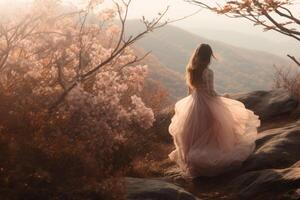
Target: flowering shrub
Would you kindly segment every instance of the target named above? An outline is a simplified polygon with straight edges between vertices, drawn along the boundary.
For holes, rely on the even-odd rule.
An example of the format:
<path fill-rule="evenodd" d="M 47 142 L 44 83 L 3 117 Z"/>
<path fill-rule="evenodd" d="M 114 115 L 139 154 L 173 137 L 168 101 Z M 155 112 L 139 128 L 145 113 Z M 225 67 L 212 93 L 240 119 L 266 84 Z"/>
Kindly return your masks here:
<path fill-rule="evenodd" d="M 44 1 L 36 0 L 28 11 L 19 16 L 8 16 L 1 18 L 0 47 L 0 89 L 1 110 L 0 143 L 4 143 L 0 150 L 1 155 L 5 155 L 0 161 L 0 179 L 1 195 L 11 199 L 20 194 L 23 198 L 80 198 L 121 199 L 122 182 L 119 178 L 123 169 L 130 161 L 119 157 L 127 157 L 125 149 L 128 139 L 135 132 L 136 128 L 150 128 L 154 120 L 153 110 L 145 105 L 141 96 L 147 71 L 146 66 L 136 64 L 137 59 L 129 45 L 124 45 L 122 31 L 114 25 L 113 20 L 119 11 L 107 10 L 96 12 L 103 1 L 90 0 L 84 9 L 71 11 L 67 13 L 62 12 L 63 8 L 59 1 Z"/>

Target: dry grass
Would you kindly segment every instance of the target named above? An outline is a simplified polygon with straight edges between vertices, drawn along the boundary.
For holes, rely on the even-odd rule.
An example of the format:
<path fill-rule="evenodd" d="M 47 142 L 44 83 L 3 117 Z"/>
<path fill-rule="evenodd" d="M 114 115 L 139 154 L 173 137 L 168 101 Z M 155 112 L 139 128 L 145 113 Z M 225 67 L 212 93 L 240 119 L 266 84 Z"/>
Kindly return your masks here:
<path fill-rule="evenodd" d="M 274 84 L 274 88 L 283 88 L 289 91 L 293 98 L 297 99 L 295 100 L 300 100 L 300 69 L 297 69 L 293 67 L 286 68 L 280 67 L 275 67 Z"/>
<path fill-rule="evenodd" d="M 150 146 L 152 147 L 150 151 L 144 155 L 142 155 L 134 159 L 132 163 L 132 167 L 131 172 L 130 170 L 128 174 L 129 176 L 140 177 L 163 177 L 166 169 L 174 164 L 168 157 L 168 155 L 172 150 L 174 148 L 172 144 L 167 144 L 155 143 Z"/>

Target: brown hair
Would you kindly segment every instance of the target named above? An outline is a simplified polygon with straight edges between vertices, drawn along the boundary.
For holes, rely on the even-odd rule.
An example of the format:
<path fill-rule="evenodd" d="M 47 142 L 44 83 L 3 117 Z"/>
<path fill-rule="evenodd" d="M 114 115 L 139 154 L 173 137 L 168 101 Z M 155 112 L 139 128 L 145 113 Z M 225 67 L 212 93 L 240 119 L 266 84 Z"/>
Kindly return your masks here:
<path fill-rule="evenodd" d="M 202 77 L 203 72 L 209 65 L 211 61 L 211 57 L 213 56 L 213 52 L 211 47 L 207 44 L 201 44 L 195 51 L 191 57 L 189 62 L 186 68 L 186 79 L 187 85 L 191 88 L 197 88 L 202 82 Z"/>

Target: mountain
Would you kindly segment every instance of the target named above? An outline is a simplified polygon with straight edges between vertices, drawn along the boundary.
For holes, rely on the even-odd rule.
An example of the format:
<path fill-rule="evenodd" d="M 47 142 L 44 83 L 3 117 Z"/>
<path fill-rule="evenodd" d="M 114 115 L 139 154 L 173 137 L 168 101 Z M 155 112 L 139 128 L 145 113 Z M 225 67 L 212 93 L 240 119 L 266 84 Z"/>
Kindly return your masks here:
<path fill-rule="evenodd" d="M 253 34 L 248 34 L 240 32 L 229 30 L 215 29 L 211 29 L 203 27 L 198 27 L 194 26 L 185 28 L 195 34 L 206 38 L 220 41 L 240 47 L 256 50 L 259 50 L 272 53 L 282 57 L 286 57 L 286 54 L 290 54 L 294 55 L 298 58 L 300 55 L 300 47 L 295 39 L 286 36 L 281 38 L 279 41 L 274 38 L 267 38 L 269 37 Z"/>
<path fill-rule="evenodd" d="M 285 66 L 289 63 L 287 59 L 268 53 L 261 51 L 252 50 L 231 45 L 218 41 L 207 39 L 174 26 L 168 25 L 149 34 L 135 44 L 146 51 L 152 51 L 152 55 L 156 57 L 164 66 L 179 73 L 183 76 L 187 62 L 194 49 L 201 43 L 209 43 L 212 47 L 217 58 L 212 63 L 211 67 L 215 70 L 216 87 L 219 92 L 246 92 L 256 90 L 270 89 L 273 81 L 274 65 Z M 142 31 L 144 27 L 139 21 L 135 20 L 127 21 L 127 33 L 130 35 Z M 178 86 L 170 86 L 166 88 L 175 90 L 173 89 Z M 168 77 L 173 75 L 164 74 Z M 182 96 L 186 94 L 183 92 Z"/>
<path fill-rule="evenodd" d="M 161 85 L 168 90 L 169 94 L 170 100 L 173 101 L 177 100 L 185 94 L 187 93 L 187 89 L 185 85 L 185 83 L 184 76 L 178 72 L 175 71 L 165 66 L 152 54 L 149 54 L 141 63 L 147 65 L 149 70 L 148 81 L 150 85 L 152 81 L 157 82 Z M 146 52 L 142 48 L 136 47 L 135 48 L 135 54 L 140 57 L 142 57 Z"/>

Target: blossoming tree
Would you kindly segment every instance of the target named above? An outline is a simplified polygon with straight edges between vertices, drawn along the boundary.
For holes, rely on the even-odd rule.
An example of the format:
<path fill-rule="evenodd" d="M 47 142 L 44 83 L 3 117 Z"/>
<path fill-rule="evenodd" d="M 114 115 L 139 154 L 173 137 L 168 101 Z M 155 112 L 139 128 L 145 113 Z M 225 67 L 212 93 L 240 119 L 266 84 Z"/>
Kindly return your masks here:
<path fill-rule="evenodd" d="M 51 176 L 52 182 L 56 182 L 56 188 L 65 187 L 66 181 L 62 181 L 61 176 L 68 180 L 67 175 L 74 171 L 72 178 L 83 181 L 89 177 L 89 182 L 96 182 L 100 184 L 100 191 L 114 187 L 119 188 L 118 184 L 109 181 L 120 168 L 116 154 L 122 157 L 127 152 L 118 151 L 136 127 L 150 128 L 154 120 L 153 111 L 145 105 L 140 95 L 147 72 L 147 66 L 136 64 L 144 58 L 135 56 L 131 45 L 148 33 L 165 25 L 169 21 L 162 21 L 167 9 L 152 20 L 142 19 L 146 29 L 136 35 L 125 37 L 127 15 L 131 1 L 114 1 L 114 9 L 102 9 L 103 0 L 90 0 L 80 7 L 76 8 L 67 8 L 58 0 L 35 0 L 30 7 L 17 14 L 1 16 L 0 21 L 0 96 L 2 105 L 1 110 L 1 137 L 9 133 L 21 133 L 7 136 L 15 138 L 8 141 L 17 141 L 19 148 L 26 146 L 34 147 L 45 154 L 44 160 L 39 162 L 37 167 L 32 163 L 26 165 L 31 167 L 32 177 L 38 178 Z M 16 158 L 8 158 L 14 161 L 9 165 L 3 164 L 2 170 L 7 174 L 15 174 L 15 168 L 22 169 L 25 165 Z M 53 164 L 53 160 L 70 159 L 76 157 L 74 162 L 64 160 L 66 167 L 59 167 L 66 170 L 60 176 L 54 173 L 57 166 Z M 114 22 L 117 17 L 120 21 L 120 27 Z M 25 171 L 20 170 L 20 176 L 24 176 Z M 80 168 L 78 161 L 85 163 Z M 43 162 L 49 164 L 43 168 Z M 11 145 L 10 148 L 18 145 Z"/>

